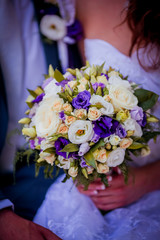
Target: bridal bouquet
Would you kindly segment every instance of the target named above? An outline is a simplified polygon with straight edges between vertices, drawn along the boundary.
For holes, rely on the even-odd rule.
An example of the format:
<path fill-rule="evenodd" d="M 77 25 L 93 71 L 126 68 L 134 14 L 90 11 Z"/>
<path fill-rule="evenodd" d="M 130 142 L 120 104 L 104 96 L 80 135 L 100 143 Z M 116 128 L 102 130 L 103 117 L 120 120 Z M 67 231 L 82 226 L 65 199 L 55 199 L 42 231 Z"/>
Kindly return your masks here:
<path fill-rule="evenodd" d="M 62 168 L 66 174 L 65 180 L 71 177 L 78 183 L 83 184 L 86 188 L 91 181 L 98 177 L 107 185 L 106 175 L 115 167 L 119 167 L 124 175 L 127 182 L 127 161 L 131 160 L 131 154 L 138 155 L 145 155 L 149 153 L 149 149 L 147 142 L 151 139 L 156 137 L 160 132 L 156 131 L 154 127 L 159 120 L 147 111 L 154 106 L 158 98 L 156 94 L 147 90 L 142 89 L 134 83 L 129 81 L 118 72 L 111 68 L 108 71 L 104 69 L 104 63 L 101 66 L 95 65 L 90 66 L 88 62 L 85 66 L 80 69 L 68 69 L 63 76 L 56 68 L 55 72 L 51 66 L 49 68 L 49 73 L 41 86 L 34 90 L 28 90 L 30 94 L 26 102 L 30 108 L 25 112 L 28 116 L 20 120 L 19 123 L 24 124 L 22 131 L 29 143 L 31 149 L 39 151 L 38 159 L 36 161 L 36 167 L 45 166 L 45 172 L 52 172 L 54 167 L 58 169 Z"/>

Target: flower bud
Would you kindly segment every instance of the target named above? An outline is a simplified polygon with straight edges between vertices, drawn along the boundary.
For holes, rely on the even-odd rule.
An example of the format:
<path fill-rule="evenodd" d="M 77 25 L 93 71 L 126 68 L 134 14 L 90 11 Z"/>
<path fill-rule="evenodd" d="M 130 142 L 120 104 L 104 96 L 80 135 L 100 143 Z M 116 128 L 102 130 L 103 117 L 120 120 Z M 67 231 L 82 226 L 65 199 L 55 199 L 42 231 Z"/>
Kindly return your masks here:
<path fill-rule="evenodd" d="M 18 123 L 23 124 L 28 124 L 32 121 L 31 120 L 30 118 L 23 118 L 19 120 Z"/>
<path fill-rule="evenodd" d="M 151 151 L 149 147 L 149 146 L 146 147 L 141 149 L 141 156 L 144 157 L 149 155 Z"/>
<path fill-rule="evenodd" d="M 127 133 L 127 137 L 133 136 L 134 134 L 134 130 L 128 130 Z"/>
<path fill-rule="evenodd" d="M 109 172 L 109 167 L 105 164 L 100 163 L 98 164 L 97 165 L 97 172 L 100 173 L 106 174 L 105 173 Z"/>
<path fill-rule="evenodd" d="M 35 128 L 23 128 L 22 130 L 22 134 L 30 137 L 31 138 L 37 137 L 36 136 L 36 132 Z"/>
<path fill-rule="evenodd" d="M 68 170 L 68 174 L 72 177 L 76 177 L 78 173 L 78 167 L 72 167 Z"/>

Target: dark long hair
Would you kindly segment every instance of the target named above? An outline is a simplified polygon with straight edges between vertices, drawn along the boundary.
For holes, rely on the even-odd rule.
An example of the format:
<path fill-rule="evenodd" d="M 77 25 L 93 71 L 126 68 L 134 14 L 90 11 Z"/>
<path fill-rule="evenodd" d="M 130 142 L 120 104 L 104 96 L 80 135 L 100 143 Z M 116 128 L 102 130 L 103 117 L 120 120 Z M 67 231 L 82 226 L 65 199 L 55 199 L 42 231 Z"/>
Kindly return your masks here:
<path fill-rule="evenodd" d="M 142 67 L 148 70 L 151 69 L 156 69 L 160 67 L 160 14 L 159 1 L 157 0 L 129 0 L 128 3 L 127 9 L 127 14 L 125 20 L 126 21 L 127 21 L 130 28 L 132 32 L 132 41 L 129 53 L 130 57 L 131 55 L 135 46 L 137 50 L 137 56 L 140 63 Z M 145 66 L 140 59 L 138 50 L 143 47 L 146 51 L 149 62 L 149 66 Z M 152 49 L 156 49 L 154 56 L 153 55 Z"/>

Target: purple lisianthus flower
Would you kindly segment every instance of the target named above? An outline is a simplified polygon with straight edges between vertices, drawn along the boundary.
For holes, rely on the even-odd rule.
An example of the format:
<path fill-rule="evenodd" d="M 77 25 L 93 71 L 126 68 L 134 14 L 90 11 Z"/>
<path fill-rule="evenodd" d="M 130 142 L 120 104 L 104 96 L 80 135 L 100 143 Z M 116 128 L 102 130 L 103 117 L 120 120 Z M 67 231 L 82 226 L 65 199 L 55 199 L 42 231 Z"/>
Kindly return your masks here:
<path fill-rule="evenodd" d="M 39 146 L 41 143 L 44 139 L 45 138 L 37 137 Z"/>
<path fill-rule="evenodd" d="M 92 86 L 94 90 L 95 93 L 97 89 L 99 86 L 103 89 L 104 87 L 105 89 L 105 84 L 96 82 L 97 83 L 92 84 Z"/>
<path fill-rule="evenodd" d="M 90 102 L 91 94 L 86 90 L 82 92 L 80 92 L 74 99 L 73 97 L 72 103 L 73 107 L 77 109 L 82 109 L 80 108 L 87 109 L 90 104 Z"/>
<path fill-rule="evenodd" d="M 80 165 L 82 168 L 87 167 L 88 167 L 88 166 L 85 161 L 83 157 L 81 159 Z"/>
<path fill-rule="evenodd" d="M 45 95 L 45 93 L 42 93 L 36 97 L 32 102 L 35 103 L 39 103 L 41 100 L 42 102 L 42 100 Z"/>
<path fill-rule="evenodd" d="M 117 135 L 121 138 L 125 138 L 127 136 L 127 132 L 126 131 L 122 126 L 120 123 L 116 129 L 116 135 Z"/>
<path fill-rule="evenodd" d="M 95 143 L 99 141 L 100 137 L 100 136 L 95 133 L 94 134 L 91 140 L 91 141 Z"/>
<path fill-rule="evenodd" d="M 35 148 L 35 141 L 36 140 L 33 139 L 29 140 L 30 146 L 30 148 L 34 150 Z"/>
<path fill-rule="evenodd" d="M 65 79 L 65 80 L 60 81 L 62 82 L 56 82 L 55 84 L 58 86 L 64 87 L 70 80 Z"/>
<path fill-rule="evenodd" d="M 112 125 L 113 125 L 112 121 L 113 119 L 109 117 L 105 116 L 100 117 L 98 120 L 97 120 L 93 122 L 94 124 L 94 132 L 102 138 L 104 138 L 110 136 L 112 134 L 111 129 Z"/>
<path fill-rule="evenodd" d="M 67 157 L 67 153 L 65 152 L 60 152 L 66 145 L 70 143 L 69 140 L 65 139 L 67 138 L 59 137 L 55 142 L 56 153 L 59 155 L 64 157 L 65 159 Z M 68 157 L 71 157 L 71 153 L 69 153 Z"/>
<path fill-rule="evenodd" d="M 78 154 L 80 156 L 82 156 L 89 151 L 90 147 L 88 143 L 86 142 L 87 143 L 82 143 L 80 146 Z"/>
<path fill-rule="evenodd" d="M 47 79 L 43 82 L 42 87 L 43 89 L 54 79 L 51 77 Z"/>
<path fill-rule="evenodd" d="M 131 118 L 137 121 L 139 121 L 143 119 L 143 109 L 140 107 L 137 106 L 133 108 L 130 112 Z"/>
<path fill-rule="evenodd" d="M 143 112 L 143 119 L 136 122 L 140 125 L 140 126 L 145 127 L 145 126 L 147 122 L 147 117 L 145 112 Z"/>
<path fill-rule="evenodd" d="M 73 24 L 67 27 L 67 37 L 69 37 L 74 40 L 77 41 L 79 41 L 83 36 L 83 29 L 79 21 L 76 19 Z"/>
<path fill-rule="evenodd" d="M 116 120 L 113 120 L 112 118 L 112 125 L 110 130 L 112 135 L 113 134 L 115 133 L 117 128 L 119 124 L 120 123 Z"/>
<path fill-rule="evenodd" d="M 59 112 L 59 118 L 63 121 L 65 121 L 65 116 L 64 111 L 60 111 L 62 112 Z"/>
<path fill-rule="evenodd" d="M 101 77 L 102 76 L 104 75 L 108 81 L 109 78 L 107 74 L 101 73 Z"/>

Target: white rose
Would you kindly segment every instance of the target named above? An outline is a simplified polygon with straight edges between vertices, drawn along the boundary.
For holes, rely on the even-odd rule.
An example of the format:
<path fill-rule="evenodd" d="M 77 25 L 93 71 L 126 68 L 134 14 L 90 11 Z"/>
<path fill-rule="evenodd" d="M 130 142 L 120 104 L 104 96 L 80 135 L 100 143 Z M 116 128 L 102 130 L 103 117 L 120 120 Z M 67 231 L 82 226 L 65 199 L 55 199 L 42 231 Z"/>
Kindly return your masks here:
<path fill-rule="evenodd" d="M 121 139 L 120 137 L 114 134 L 112 136 L 111 134 L 109 141 L 111 145 L 118 145 L 120 143 Z"/>
<path fill-rule="evenodd" d="M 45 137 L 50 136 L 56 132 L 61 122 L 61 121 L 59 118 L 59 117 L 58 113 L 54 112 L 53 105 L 53 98 L 49 98 L 44 101 L 41 102 L 34 117 L 34 122 L 36 129 L 37 135 L 40 137 Z"/>
<path fill-rule="evenodd" d="M 112 104 L 104 100 L 103 97 L 102 97 L 98 95 L 93 94 L 91 97 L 90 103 L 92 104 L 90 105 L 94 105 L 99 104 L 103 105 L 103 108 L 100 109 L 100 112 L 105 115 L 112 115 L 114 113 L 114 109 Z"/>
<path fill-rule="evenodd" d="M 53 164 L 56 159 L 55 154 L 50 154 L 45 152 L 41 152 L 40 154 L 40 158 L 45 160 L 47 162 L 53 166 Z"/>
<path fill-rule="evenodd" d="M 108 80 L 109 84 L 117 86 L 115 85 L 119 85 L 125 87 L 129 89 L 131 89 L 131 87 L 130 83 L 126 80 L 122 80 L 120 76 L 113 76 L 112 74 L 111 78 L 110 76 Z"/>
<path fill-rule="evenodd" d="M 107 151 L 103 148 L 99 150 L 98 155 L 96 160 L 99 162 L 104 163 L 106 162 L 107 158 Z"/>
<path fill-rule="evenodd" d="M 82 91 L 86 90 L 86 86 L 84 84 L 80 84 L 79 86 L 78 84 L 78 92 L 82 92 Z"/>
<path fill-rule="evenodd" d="M 91 107 L 90 109 L 89 107 L 88 115 L 88 119 L 92 121 L 94 121 L 98 119 L 99 119 L 99 118 L 101 115 L 100 109 L 99 111 L 96 107 Z"/>
<path fill-rule="evenodd" d="M 111 97 L 113 106 L 117 109 L 125 108 L 126 109 L 131 109 L 136 106 L 137 106 L 138 102 L 138 100 L 136 96 L 134 96 L 132 92 L 123 86 L 119 85 L 114 85 L 116 86 L 110 86 L 109 91 L 109 96 Z"/>
<path fill-rule="evenodd" d="M 125 151 L 125 150 L 119 147 L 118 148 L 109 153 L 107 160 L 107 165 L 110 167 L 115 167 L 119 165 L 124 161 Z"/>
<path fill-rule="evenodd" d="M 54 96 L 57 97 L 57 93 L 61 91 L 61 87 L 56 85 L 55 83 L 58 82 L 54 79 L 44 87 L 45 97 L 44 95 L 43 99 L 49 98 Z"/>
<path fill-rule="evenodd" d="M 60 112 L 62 109 L 64 101 L 62 98 L 57 97 L 57 99 L 56 97 L 53 101 L 53 110 L 56 112 Z"/>
<path fill-rule="evenodd" d="M 82 120 L 78 120 L 71 124 L 71 125 L 68 132 L 68 136 L 69 140 L 73 143 L 78 144 L 84 143 L 92 139 L 94 133 L 92 123 L 89 121 Z"/>
<path fill-rule="evenodd" d="M 130 138 L 123 138 L 120 143 L 120 147 L 125 149 L 129 147 L 133 142 L 134 141 Z"/>
<path fill-rule="evenodd" d="M 55 41 L 58 40 L 62 39 L 66 34 L 66 30 L 65 21 L 63 19 L 56 15 L 45 15 L 41 20 L 40 25 L 40 29 L 43 35 L 44 35 L 48 38 Z"/>
<path fill-rule="evenodd" d="M 106 77 L 103 75 L 102 76 L 98 76 L 97 78 L 97 82 L 100 83 L 106 84 L 104 85 L 107 86 L 108 85 L 108 81 Z"/>
<path fill-rule="evenodd" d="M 48 148 L 54 147 L 54 143 L 50 141 L 47 139 L 43 139 L 41 142 L 40 147 L 43 151 Z"/>
<path fill-rule="evenodd" d="M 126 131 L 134 131 L 133 136 L 140 137 L 143 135 L 142 129 L 140 125 L 135 121 L 137 120 L 132 119 L 128 119 L 123 123 L 124 125 L 124 127 Z"/>
<path fill-rule="evenodd" d="M 74 114 L 77 118 L 82 119 L 82 118 L 86 118 L 87 114 L 87 113 L 86 109 L 75 109 L 74 112 Z"/>
<path fill-rule="evenodd" d="M 65 119 L 65 123 L 68 127 L 69 126 L 76 121 L 76 118 L 73 116 L 67 116 L 66 114 Z"/>
<path fill-rule="evenodd" d="M 72 108 L 71 104 L 67 103 L 63 104 L 63 110 L 67 112 L 72 112 Z"/>
<path fill-rule="evenodd" d="M 74 159 L 68 158 L 70 159 L 65 159 L 64 157 L 59 155 L 58 158 L 58 159 L 60 163 L 56 165 L 60 168 L 67 169 L 71 168 L 70 167 L 70 162 Z"/>
<path fill-rule="evenodd" d="M 109 166 L 108 168 L 107 164 L 104 164 L 100 163 L 98 164 L 97 165 L 97 172 L 100 173 L 104 174 L 108 172 L 109 172 Z"/>
<path fill-rule="evenodd" d="M 72 177 L 76 177 L 78 173 L 78 168 L 76 167 L 72 167 L 68 170 L 68 174 Z"/>

